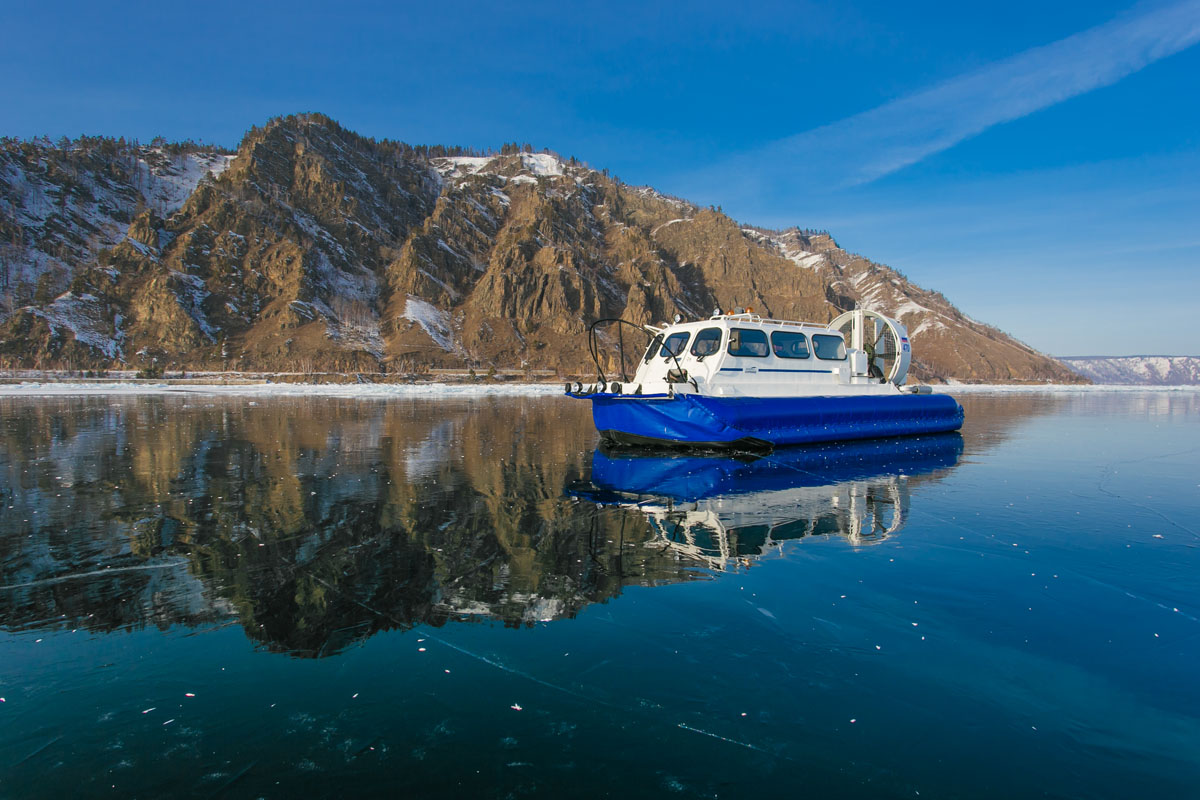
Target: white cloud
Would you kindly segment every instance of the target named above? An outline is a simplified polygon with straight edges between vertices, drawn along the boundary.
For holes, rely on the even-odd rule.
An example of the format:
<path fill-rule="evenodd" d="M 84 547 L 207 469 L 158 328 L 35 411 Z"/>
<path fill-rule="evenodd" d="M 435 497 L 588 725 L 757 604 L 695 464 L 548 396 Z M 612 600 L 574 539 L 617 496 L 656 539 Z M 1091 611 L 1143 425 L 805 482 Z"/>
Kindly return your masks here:
<path fill-rule="evenodd" d="M 1024 116 L 1100 87 L 1110 85 L 1158 60 L 1188 48 L 1200 40 L 1200 0 L 1185 0 L 1137 11 L 1047 45 L 1037 47 L 973 72 L 836 122 L 775 142 L 749 157 L 749 162 L 785 174 L 759 178 L 804 176 L 849 185 L 869 182 L 942 151 L 995 125 Z"/>

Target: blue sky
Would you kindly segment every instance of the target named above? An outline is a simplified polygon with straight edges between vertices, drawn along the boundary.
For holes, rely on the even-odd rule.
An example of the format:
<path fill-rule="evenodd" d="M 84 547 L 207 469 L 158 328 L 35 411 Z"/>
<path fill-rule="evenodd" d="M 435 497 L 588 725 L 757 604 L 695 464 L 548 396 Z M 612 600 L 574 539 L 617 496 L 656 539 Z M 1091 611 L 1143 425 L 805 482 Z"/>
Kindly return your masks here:
<path fill-rule="evenodd" d="M 0 55 L 0 133 L 20 136 L 97 134 L 199 139 L 234 146 L 250 126 L 291 111 L 323 111 L 359 133 L 414 142 L 496 146 L 507 141 L 531 142 L 609 169 L 623 179 L 713 205 L 748 224 L 829 228 L 843 247 L 900 269 L 918 283 L 941 291 L 963 310 L 1053 354 L 1199 353 L 1200 347 L 1184 331 L 1200 309 L 1200 6 L 1200 0 L 1069 3 L 802 3 L 371 3 L 10 3 Z"/>

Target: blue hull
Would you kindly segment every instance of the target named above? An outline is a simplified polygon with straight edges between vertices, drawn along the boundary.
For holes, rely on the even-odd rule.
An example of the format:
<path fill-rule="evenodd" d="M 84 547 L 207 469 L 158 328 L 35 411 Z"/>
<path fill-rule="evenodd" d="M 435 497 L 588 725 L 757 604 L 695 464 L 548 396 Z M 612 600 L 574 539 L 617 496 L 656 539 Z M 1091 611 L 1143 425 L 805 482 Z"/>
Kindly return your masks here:
<path fill-rule="evenodd" d="M 934 394 L 906 394 L 863 396 L 780 398 L 713 397 L 684 394 L 672 396 L 592 394 L 583 396 L 591 401 L 596 428 L 607 442 L 631 444 L 768 449 L 773 446 L 948 432 L 961 428 L 964 410 L 951 396 Z"/>
<path fill-rule="evenodd" d="M 944 433 L 935 435 L 885 440 L 858 441 L 789 448 L 769 458 L 749 460 L 711 453 L 685 458 L 674 455 L 649 455 L 599 449 L 593 454 L 591 480 L 586 490 L 572 493 L 600 502 L 626 502 L 629 495 L 652 496 L 679 504 L 717 497 L 732 497 L 751 493 L 772 492 L 806 486 L 828 486 L 846 481 L 865 480 L 900 474 L 911 476 L 932 473 L 955 466 L 962 454 L 963 440 L 959 433 Z"/>

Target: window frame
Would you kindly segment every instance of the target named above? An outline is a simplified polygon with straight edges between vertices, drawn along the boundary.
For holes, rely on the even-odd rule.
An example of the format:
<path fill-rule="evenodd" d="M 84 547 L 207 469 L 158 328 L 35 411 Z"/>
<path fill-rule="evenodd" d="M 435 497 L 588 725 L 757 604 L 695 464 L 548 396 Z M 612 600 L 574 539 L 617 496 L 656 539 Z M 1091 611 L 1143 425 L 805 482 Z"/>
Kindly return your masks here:
<path fill-rule="evenodd" d="M 691 339 L 691 331 L 683 330 L 672 333 L 664 338 L 658 350 L 658 357 L 669 359 L 676 359 L 685 354 Z M 668 349 L 668 343 L 674 338 L 680 336 L 684 337 L 678 351 L 673 352 Z"/>
<path fill-rule="evenodd" d="M 848 349 L 845 345 L 845 341 L 843 337 L 833 334 L 812 334 L 810 338 L 812 339 L 813 352 L 817 359 L 828 361 L 846 361 L 848 358 Z M 835 339 L 839 344 L 842 354 L 840 357 L 830 357 L 822 356 L 817 348 L 816 339 L 821 338 Z"/>
<path fill-rule="evenodd" d="M 648 364 L 654 359 L 655 355 L 659 350 L 665 340 L 661 333 L 654 336 L 654 338 L 649 345 L 646 353 L 643 359 L 643 364 Z"/>
<path fill-rule="evenodd" d="M 718 326 L 715 326 L 701 329 L 693 338 L 688 353 L 694 357 L 699 359 L 708 357 L 721 352 L 724 335 L 724 329 Z M 703 354 L 698 354 L 695 349 L 702 339 L 703 335 L 711 331 L 716 331 L 718 335 L 715 340 L 716 345 L 713 350 Z M 704 341 L 709 341 L 709 339 L 704 339 Z"/>
<path fill-rule="evenodd" d="M 726 354 L 736 358 L 768 358 L 771 353 L 771 347 L 768 336 L 766 331 L 761 328 L 731 328 L 729 332 L 729 338 L 726 344 Z M 762 342 L 757 342 L 765 345 L 766 352 L 759 354 L 755 354 L 742 352 L 736 353 L 732 352 L 730 348 L 733 342 L 733 333 L 736 331 L 740 333 L 746 332 L 751 333 L 756 333 L 762 336 Z M 742 337 L 739 334 L 739 347 L 743 347 L 740 341 Z"/>
<path fill-rule="evenodd" d="M 810 345 L 809 336 L 802 332 L 777 330 L 770 333 L 770 345 L 772 355 L 777 358 L 789 360 L 811 360 L 813 356 L 813 349 Z M 805 354 L 802 356 L 784 354 L 775 350 L 775 336 L 791 336 L 798 337 L 804 344 Z"/>

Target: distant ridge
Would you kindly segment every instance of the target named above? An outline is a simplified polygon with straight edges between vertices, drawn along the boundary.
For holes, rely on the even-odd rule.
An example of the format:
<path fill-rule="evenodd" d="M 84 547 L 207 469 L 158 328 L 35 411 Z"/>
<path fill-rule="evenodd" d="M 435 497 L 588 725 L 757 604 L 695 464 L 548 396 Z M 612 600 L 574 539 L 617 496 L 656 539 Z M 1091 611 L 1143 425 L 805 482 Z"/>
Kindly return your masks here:
<path fill-rule="evenodd" d="M 1097 384 L 1138 385 L 1200 385 L 1200 356 L 1133 355 L 1129 356 L 1081 356 L 1059 357 L 1060 361 L 1079 374 Z"/>
<path fill-rule="evenodd" d="M 587 370 L 586 325 L 599 317 L 621 317 L 643 323 L 707 316 L 713 308 L 750 307 L 772 317 L 822 322 L 857 306 L 873 308 L 904 321 L 914 345 L 913 380 L 978 382 L 1087 382 L 1064 365 L 992 327 L 965 316 L 942 295 L 913 284 L 897 271 L 841 249 L 827 232 L 795 228 L 778 232 L 739 224 L 719 211 L 629 184 L 571 158 L 516 143 L 485 153 L 447 146 L 417 146 L 359 136 L 319 113 L 278 118 L 250 130 L 234 154 L 201 145 L 104 139 L 0 141 L 0 367 L 61 368 L 213 369 L 411 373 L 433 368 Z"/>

